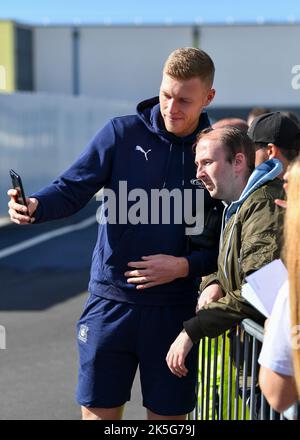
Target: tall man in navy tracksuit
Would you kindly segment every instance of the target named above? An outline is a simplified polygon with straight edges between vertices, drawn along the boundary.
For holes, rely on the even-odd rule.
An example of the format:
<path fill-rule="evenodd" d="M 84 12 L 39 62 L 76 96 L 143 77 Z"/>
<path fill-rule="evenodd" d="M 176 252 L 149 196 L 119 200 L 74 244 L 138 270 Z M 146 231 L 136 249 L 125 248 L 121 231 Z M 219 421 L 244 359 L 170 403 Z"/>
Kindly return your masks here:
<path fill-rule="evenodd" d="M 196 278 L 211 273 L 216 267 L 217 248 L 191 249 L 186 232 L 186 223 L 175 221 L 179 206 L 173 206 L 168 224 L 163 223 L 161 213 L 151 222 L 155 213 L 149 212 L 141 222 L 124 221 L 124 213 L 117 212 L 122 218 L 99 225 L 98 238 L 93 254 L 89 289 L 90 295 L 78 323 L 77 332 L 80 362 L 77 395 L 84 419 L 121 419 L 123 404 L 130 399 L 130 393 L 137 366 L 140 370 L 143 404 L 147 409 L 149 419 L 183 419 L 195 406 L 195 386 L 197 378 L 197 347 L 190 352 L 187 361 L 190 374 L 183 379 L 177 378 L 169 371 L 165 359 L 170 344 L 182 327 L 182 323 L 193 315 L 197 299 Z M 153 189 L 183 192 L 187 189 L 195 196 L 204 190 L 196 186 L 194 155 L 192 147 L 199 132 L 210 125 L 207 115 L 201 111 L 213 100 L 215 92 L 213 88 L 214 64 L 206 52 L 193 48 L 182 48 L 173 52 L 165 63 L 159 97 L 139 103 L 136 115 L 113 118 L 97 134 L 73 165 L 51 184 L 28 198 L 28 213 L 16 201 L 16 191 L 10 190 L 9 214 L 15 223 L 36 223 L 70 216 L 83 207 L 103 187 L 114 193 L 119 211 L 127 204 L 127 213 L 133 206 L 132 196 L 138 187 L 149 198 Z M 206 211 L 216 203 L 205 190 L 203 207 Z"/>

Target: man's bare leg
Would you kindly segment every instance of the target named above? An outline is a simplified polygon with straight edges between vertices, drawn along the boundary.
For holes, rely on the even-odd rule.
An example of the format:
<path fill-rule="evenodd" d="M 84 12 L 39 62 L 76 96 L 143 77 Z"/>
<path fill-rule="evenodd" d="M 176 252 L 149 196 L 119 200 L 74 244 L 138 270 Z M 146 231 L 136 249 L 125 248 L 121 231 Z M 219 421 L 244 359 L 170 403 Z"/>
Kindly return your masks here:
<path fill-rule="evenodd" d="M 82 420 L 121 420 L 123 415 L 124 405 L 123 406 L 112 408 L 88 408 L 83 406 L 81 407 L 82 413 Z"/>
<path fill-rule="evenodd" d="M 148 420 L 185 420 L 187 419 L 187 415 L 186 414 L 175 416 L 167 416 L 159 415 L 147 409 L 147 416 Z"/>

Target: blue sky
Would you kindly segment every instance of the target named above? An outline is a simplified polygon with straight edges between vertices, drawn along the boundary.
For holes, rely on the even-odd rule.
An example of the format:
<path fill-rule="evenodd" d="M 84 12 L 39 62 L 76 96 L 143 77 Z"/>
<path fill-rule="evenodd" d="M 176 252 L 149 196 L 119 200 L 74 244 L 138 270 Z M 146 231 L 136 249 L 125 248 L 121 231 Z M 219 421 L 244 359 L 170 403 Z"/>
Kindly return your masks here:
<path fill-rule="evenodd" d="M 290 0 L 280 1 L 274 0 L 249 0 L 245 2 L 238 0 L 146 0 L 23 0 L 2 0 L 0 8 L 0 19 L 13 19 L 23 22 L 44 24 L 67 23 L 104 23 L 108 24 L 127 23 L 134 24 L 153 23 L 217 23 L 264 22 L 300 22 L 300 0 Z"/>

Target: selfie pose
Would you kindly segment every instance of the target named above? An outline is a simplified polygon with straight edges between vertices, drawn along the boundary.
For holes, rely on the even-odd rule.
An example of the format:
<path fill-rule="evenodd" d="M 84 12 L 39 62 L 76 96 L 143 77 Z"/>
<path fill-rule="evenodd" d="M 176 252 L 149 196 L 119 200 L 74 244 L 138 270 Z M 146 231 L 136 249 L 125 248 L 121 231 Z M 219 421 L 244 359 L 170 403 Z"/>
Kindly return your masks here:
<path fill-rule="evenodd" d="M 187 413 L 193 410 L 196 401 L 195 388 L 197 377 L 197 346 L 192 350 L 186 360 L 191 374 L 183 380 L 176 378 L 169 370 L 164 360 L 171 342 L 195 309 L 198 288 L 196 279 L 215 270 L 218 250 L 218 238 L 207 245 L 199 239 L 197 247 L 186 234 L 186 223 L 176 221 L 176 206 L 167 225 L 160 214 L 158 222 L 151 223 L 151 211 L 147 222 L 132 224 L 128 221 L 107 222 L 99 225 L 98 238 L 93 254 L 89 290 L 90 294 L 77 327 L 79 366 L 77 401 L 82 407 L 83 419 L 121 419 L 123 404 L 129 400 L 133 381 L 138 365 L 140 371 L 143 400 L 149 419 L 185 419 Z M 12 220 L 18 224 L 42 222 L 70 216 L 79 210 L 104 186 L 116 195 L 117 207 L 125 201 L 119 190 L 119 182 L 126 182 L 128 192 L 142 189 L 149 198 L 153 189 L 183 192 L 188 189 L 195 198 L 200 190 L 204 198 L 204 211 L 208 212 L 221 204 L 212 199 L 207 191 L 197 185 L 193 146 L 199 132 L 211 124 L 203 108 L 213 100 L 215 92 L 213 88 L 214 64 L 206 52 L 193 48 L 182 48 L 171 53 L 164 66 L 159 96 L 142 102 L 137 107 L 137 114 L 112 119 L 94 138 L 73 165 L 47 187 L 27 198 L 28 209 L 16 202 L 17 191 L 10 190 L 9 212 Z M 130 200 L 127 207 L 128 213 L 134 202 Z"/>

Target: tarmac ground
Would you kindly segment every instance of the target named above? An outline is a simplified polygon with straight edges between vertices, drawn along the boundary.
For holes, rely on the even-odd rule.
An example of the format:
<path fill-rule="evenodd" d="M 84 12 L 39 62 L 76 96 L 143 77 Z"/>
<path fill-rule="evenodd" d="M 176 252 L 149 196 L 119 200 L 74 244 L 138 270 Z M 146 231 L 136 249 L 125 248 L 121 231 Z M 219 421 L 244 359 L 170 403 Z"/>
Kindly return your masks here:
<path fill-rule="evenodd" d="M 96 222 L 83 229 L 45 240 L 31 246 L 28 241 L 39 236 L 45 236 L 54 230 L 77 223 L 95 214 L 95 204 L 91 203 L 82 211 L 69 219 L 38 225 L 20 226 L 3 221 L 0 230 L 0 328 L 5 349 L 0 349 L 0 420 L 69 420 L 81 418 L 80 409 L 75 400 L 75 393 L 77 378 L 77 348 L 75 326 L 88 295 L 87 290 L 91 257 L 96 238 L 97 228 Z M 136 376 L 132 391 L 131 401 L 126 405 L 124 419 L 137 420 L 145 419 L 145 410 L 141 405 L 139 381 Z M 26 249 L 16 250 L 21 243 L 29 243 Z M 3 257 L 4 251 L 8 251 L 9 255 Z"/>

